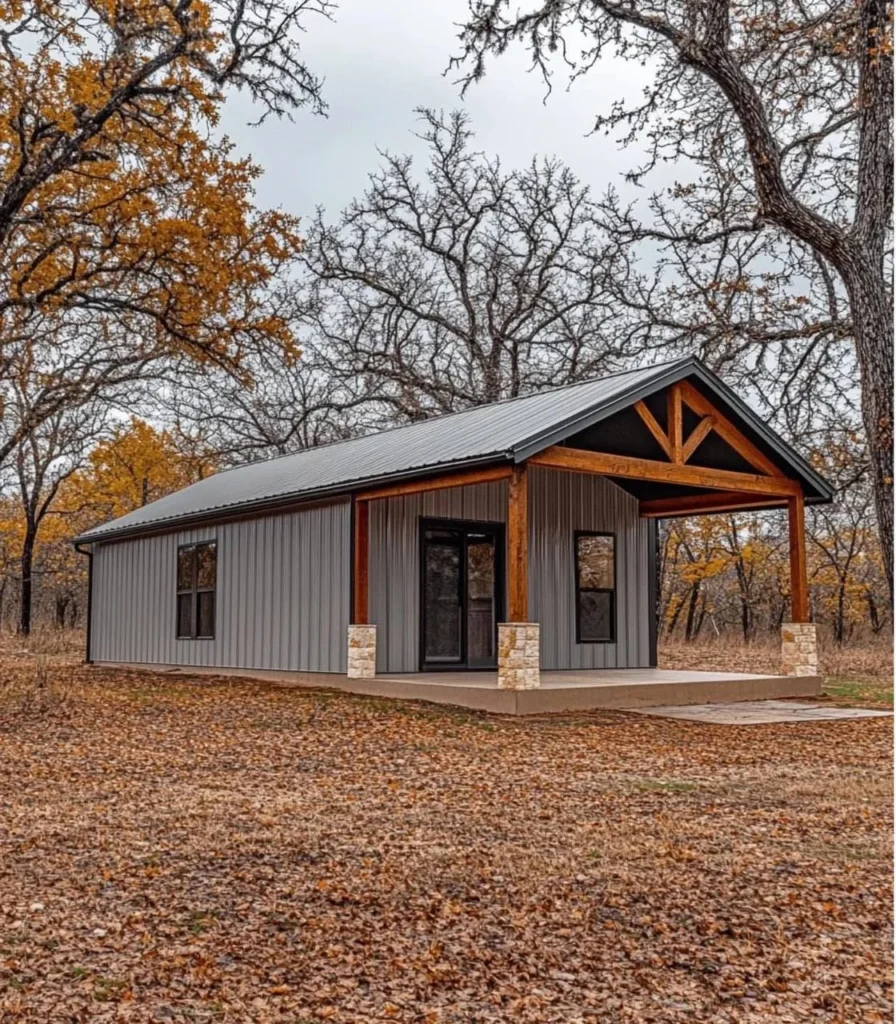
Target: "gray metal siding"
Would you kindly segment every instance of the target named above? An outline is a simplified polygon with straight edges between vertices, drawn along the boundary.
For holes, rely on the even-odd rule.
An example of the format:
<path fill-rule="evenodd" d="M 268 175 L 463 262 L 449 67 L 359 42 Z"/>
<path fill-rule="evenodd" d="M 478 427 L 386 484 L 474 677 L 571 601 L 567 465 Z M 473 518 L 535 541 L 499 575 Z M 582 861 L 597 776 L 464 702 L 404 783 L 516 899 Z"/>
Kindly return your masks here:
<path fill-rule="evenodd" d="M 648 522 L 638 517 L 638 501 L 604 478 L 532 467 L 529 486 L 530 520 L 529 602 L 531 619 L 541 623 L 542 666 L 544 670 L 648 666 L 650 656 L 648 606 Z M 500 522 L 506 521 L 507 482 L 502 481 L 373 501 L 370 508 L 370 618 L 378 627 L 377 669 L 381 672 L 415 672 L 419 670 L 419 606 L 420 600 L 419 521 L 422 516 Z M 617 642 L 613 644 L 575 644 L 574 530 L 613 531 L 617 537 Z"/>
<path fill-rule="evenodd" d="M 637 500 L 603 477 L 533 468 L 530 472 L 529 489 L 530 540 L 529 545 L 529 593 L 530 617 L 541 624 L 541 661 L 544 670 L 648 667 L 650 663 L 648 521 L 639 517 Z M 617 643 L 577 644 L 575 640 L 575 615 L 574 532 L 578 530 L 606 531 L 616 534 L 617 578 Z"/>
<path fill-rule="evenodd" d="M 288 513 L 97 546 L 94 553 L 91 640 L 93 660 L 103 661 L 299 671 L 345 672 L 350 583 L 350 504 L 343 502 Z M 179 640 L 175 637 L 176 552 L 178 545 L 212 539 L 218 543 L 216 615 L 215 639 Z"/>

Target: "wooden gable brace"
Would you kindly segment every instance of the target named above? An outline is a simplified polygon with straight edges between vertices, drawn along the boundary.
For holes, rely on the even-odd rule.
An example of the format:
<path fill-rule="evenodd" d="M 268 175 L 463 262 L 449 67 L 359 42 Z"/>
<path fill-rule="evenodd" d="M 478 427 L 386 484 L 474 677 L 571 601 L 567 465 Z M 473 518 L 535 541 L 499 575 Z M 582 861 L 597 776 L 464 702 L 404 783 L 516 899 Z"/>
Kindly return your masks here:
<path fill-rule="evenodd" d="M 673 464 L 682 465 L 688 463 L 707 435 L 713 431 L 761 474 L 781 478 L 786 475 L 768 458 L 717 408 L 687 381 L 680 381 L 670 386 L 667 396 L 667 430 L 664 431 L 643 401 L 636 402 L 634 408 L 649 431 Z M 687 439 L 683 438 L 683 424 L 682 407 L 683 403 L 703 418 Z"/>

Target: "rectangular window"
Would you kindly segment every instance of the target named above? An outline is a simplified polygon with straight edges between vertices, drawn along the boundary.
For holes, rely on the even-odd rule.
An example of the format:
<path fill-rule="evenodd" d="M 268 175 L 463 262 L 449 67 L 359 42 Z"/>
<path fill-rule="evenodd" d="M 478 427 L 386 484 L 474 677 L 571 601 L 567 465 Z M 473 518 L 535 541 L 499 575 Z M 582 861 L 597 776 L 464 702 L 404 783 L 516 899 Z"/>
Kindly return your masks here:
<path fill-rule="evenodd" d="M 177 552 L 177 617 L 176 626 L 178 638 L 213 638 L 215 634 L 216 574 L 217 548 L 216 541 L 180 546 Z"/>
<path fill-rule="evenodd" d="M 576 585 L 576 643 L 614 642 L 616 638 L 616 589 L 615 534 L 576 531 L 574 536 Z"/>

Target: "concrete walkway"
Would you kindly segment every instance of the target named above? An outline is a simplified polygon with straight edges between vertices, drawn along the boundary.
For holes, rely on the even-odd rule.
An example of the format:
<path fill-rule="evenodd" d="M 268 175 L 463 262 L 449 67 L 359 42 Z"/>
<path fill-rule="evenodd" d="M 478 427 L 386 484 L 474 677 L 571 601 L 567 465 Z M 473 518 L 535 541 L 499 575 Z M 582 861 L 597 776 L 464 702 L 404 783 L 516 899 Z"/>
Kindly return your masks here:
<path fill-rule="evenodd" d="M 634 713 L 694 721 L 710 724 L 737 725 L 799 722 L 880 717 L 891 717 L 894 712 L 859 708 L 850 708 L 812 704 L 793 701 L 765 700 L 682 706 L 661 706 L 642 709 L 631 709 Z"/>

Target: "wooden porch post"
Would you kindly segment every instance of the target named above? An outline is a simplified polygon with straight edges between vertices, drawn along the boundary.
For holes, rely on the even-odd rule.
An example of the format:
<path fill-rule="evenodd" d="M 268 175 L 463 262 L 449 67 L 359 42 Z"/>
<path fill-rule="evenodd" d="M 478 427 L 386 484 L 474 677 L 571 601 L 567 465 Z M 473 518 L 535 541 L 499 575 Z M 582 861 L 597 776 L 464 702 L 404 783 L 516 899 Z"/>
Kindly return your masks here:
<path fill-rule="evenodd" d="M 367 624 L 369 620 L 368 594 L 369 590 L 369 502 L 365 500 L 356 500 L 354 506 L 354 534 L 352 578 L 353 582 L 353 595 L 352 624 Z"/>
<path fill-rule="evenodd" d="M 796 623 L 809 623 L 809 613 L 807 567 L 803 494 L 800 492 L 788 499 L 789 541 L 789 552 L 791 587 L 791 622 Z"/>
<path fill-rule="evenodd" d="M 507 609 L 508 621 L 514 623 L 524 623 L 528 621 L 528 483 L 526 463 L 513 468 L 508 488 L 507 531 Z"/>

